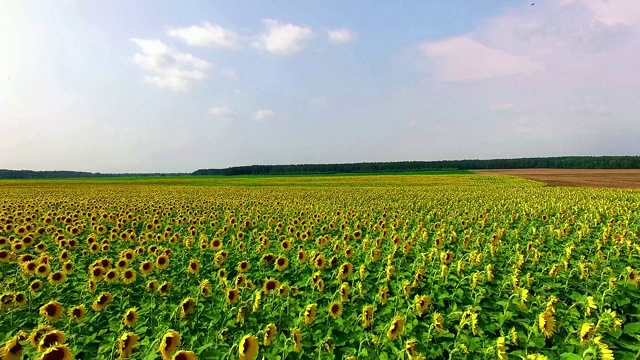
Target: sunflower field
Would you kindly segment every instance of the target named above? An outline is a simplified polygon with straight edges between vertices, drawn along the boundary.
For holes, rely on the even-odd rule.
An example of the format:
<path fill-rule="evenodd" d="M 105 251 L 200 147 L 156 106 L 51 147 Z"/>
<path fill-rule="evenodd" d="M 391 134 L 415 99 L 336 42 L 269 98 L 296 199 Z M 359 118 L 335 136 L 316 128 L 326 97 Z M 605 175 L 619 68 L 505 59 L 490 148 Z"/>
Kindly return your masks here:
<path fill-rule="evenodd" d="M 516 177 L 471 174 L 467 175 L 407 175 L 244 178 L 183 178 L 120 180 L 0 181 L 0 359 L 274 359 L 637 359 L 640 355 L 640 296 L 637 271 L 640 267 L 640 191 L 553 187 Z"/>

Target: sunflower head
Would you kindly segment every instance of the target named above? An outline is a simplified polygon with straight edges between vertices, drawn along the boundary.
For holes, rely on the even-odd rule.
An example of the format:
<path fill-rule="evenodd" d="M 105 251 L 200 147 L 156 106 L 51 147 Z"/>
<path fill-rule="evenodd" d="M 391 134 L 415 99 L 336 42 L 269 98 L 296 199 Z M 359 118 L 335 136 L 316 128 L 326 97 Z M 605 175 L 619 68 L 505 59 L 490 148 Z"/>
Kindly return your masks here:
<path fill-rule="evenodd" d="M 271 323 L 265 327 L 264 333 L 263 344 L 265 346 L 269 346 L 275 338 L 277 334 L 277 329 L 275 324 Z"/>
<path fill-rule="evenodd" d="M 180 334 L 175 331 L 171 329 L 166 332 L 163 337 L 161 341 L 159 346 L 159 350 L 164 360 L 165 359 L 170 359 L 172 354 L 176 351 L 177 348 L 180 344 L 181 338 Z"/>
<path fill-rule="evenodd" d="M 80 305 L 75 307 L 74 307 L 69 310 L 68 315 L 78 323 L 82 322 L 86 313 L 86 310 L 84 305 Z"/>
<path fill-rule="evenodd" d="M 44 360 L 72 360 L 73 356 L 70 349 L 66 345 L 62 344 L 58 344 L 46 350 L 44 353 L 39 359 Z"/>
<path fill-rule="evenodd" d="M 192 297 L 188 297 L 182 301 L 180 305 L 180 316 L 183 320 L 185 318 L 194 311 L 195 305 L 195 301 Z"/>
<path fill-rule="evenodd" d="M 139 317 L 138 313 L 137 308 L 134 307 L 129 309 L 125 312 L 123 316 L 123 320 L 122 320 L 125 327 L 133 327 L 137 321 L 138 317 Z"/>
<path fill-rule="evenodd" d="M 238 348 L 238 354 L 240 360 L 252 360 L 256 359 L 258 354 L 259 348 L 257 340 L 255 336 L 251 335 L 245 335 L 240 341 Z"/>
<path fill-rule="evenodd" d="M 263 291 L 265 295 L 267 295 L 276 290 L 279 286 L 279 281 L 272 278 L 266 280 L 263 285 Z"/>
<path fill-rule="evenodd" d="M 392 341 L 396 339 L 399 335 L 401 335 L 404 329 L 404 322 L 405 322 L 404 318 L 403 318 L 399 316 L 395 316 L 392 320 L 388 330 L 387 333 L 387 337 Z"/>
<path fill-rule="evenodd" d="M 52 301 L 40 307 L 40 313 L 48 322 L 52 323 L 56 323 L 60 318 L 63 314 L 64 309 L 61 304 L 56 301 Z"/>
<path fill-rule="evenodd" d="M 64 344 L 66 340 L 65 335 L 61 332 L 57 330 L 53 330 L 44 334 L 40 339 L 38 345 L 38 351 L 44 351 L 57 344 Z"/>
<path fill-rule="evenodd" d="M 308 304 L 305 308 L 303 314 L 304 321 L 306 325 L 311 325 L 315 319 L 317 314 L 317 304 L 313 303 L 314 304 Z"/>
<path fill-rule="evenodd" d="M 343 311 L 343 307 L 341 303 L 342 302 L 334 301 L 329 306 L 329 307 L 328 311 L 330 316 L 334 319 L 336 319 L 342 316 Z"/>
<path fill-rule="evenodd" d="M 118 347 L 120 358 L 126 358 L 130 357 L 135 347 L 137 346 L 139 339 L 137 335 L 133 333 L 129 332 L 130 333 L 125 333 L 119 338 L 118 343 Z"/>
<path fill-rule="evenodd" d="M 194 352 L 191 351 L 181 350 L 177 352 L 173 355 L 173 360 L 197 360 L 197 358 Z"/>

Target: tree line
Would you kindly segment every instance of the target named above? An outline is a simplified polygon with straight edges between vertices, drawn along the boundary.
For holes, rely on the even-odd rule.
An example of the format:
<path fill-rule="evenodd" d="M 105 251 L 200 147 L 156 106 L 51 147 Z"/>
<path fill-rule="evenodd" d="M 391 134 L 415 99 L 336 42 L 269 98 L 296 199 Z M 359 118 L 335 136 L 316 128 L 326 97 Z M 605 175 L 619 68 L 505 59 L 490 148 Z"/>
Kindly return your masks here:
<path fill-rule="evenodd" d="M 549 157 L 481 160 L 457 160 L 382 162 L 349 163 L 337 164 L 308 164 L 286 165 L 261 165 L 241 166 L 217 169 L 199 169 L 191 174 L 195 175 L 279 175 L 312 174 L 359 173 L 402 172 L 463 170 L 500 169 L 542 168 L 581 169 L 640 169 L 640 156 L 580 156 L 568 157 Z"/>
<path fill-rule="evenodd" d="M 359 173 L 378 173 L 401 172 L 500 169 L 552 168 L 571 169 L 640 169 L 640 156 L 566 156 L 564 157 L 548 157 L 480 160 L 479 159 L 465 160 L 417 161 L 385 162 L 373 162 L 330 164 L 261 165 L 240 166 L 216 169 L 200 169 L 190 173 L 97 173 L 73 171 L 41 171 L 0 169 L 0 179 L 41 179 L 74 178 L 123 177 L 164 176 L 213 175 L 231 176 L 236 175 L 285 175 Z"/>

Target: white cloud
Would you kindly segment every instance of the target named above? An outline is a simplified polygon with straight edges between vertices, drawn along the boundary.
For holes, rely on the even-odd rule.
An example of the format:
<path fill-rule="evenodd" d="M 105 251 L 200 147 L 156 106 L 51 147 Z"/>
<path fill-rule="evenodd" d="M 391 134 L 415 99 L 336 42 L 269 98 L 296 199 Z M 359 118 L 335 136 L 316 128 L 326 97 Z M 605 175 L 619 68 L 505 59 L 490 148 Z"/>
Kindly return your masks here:
<path fill-rule="evenodd" d="M 208 62 L 196 57 L 191 54 L 178 52 L 169 46 L 156 39 L 143 39 L 133 38 L 129 40 L 140 46 L 140 51 L 134 55 L 133 60 L 140 68 L 146 72 L 145 81 L 158 87 L 170 89 L 175 92 L 190 92 L 194 82 L 201 81 L 205 78 L 205 70 L 213 66 Z"/>
<path fill-rule="evenodd" d="M 265 19 L 262 21 L 267 31 L 259 36 L 257 41 L 253 43 L 254 47 L 265 50 L 276 55 L 289 55 L 297 53 L 305 49 L 307 41 L 312 37 L 313 31 L 307 27 L 302 27 L 291 24 L 282 24 L 275 20 L 271 19 Z"/>
<path fill-rule="evenodd" d="M 238 78 L 237 73 L 235 70 L 229 69 L 221 69 L 221 72 L 225 77 L 236 80 Z"/>
<path fill-rule="evenodd" d="M 594 18 L 610 26 L 620 24 L 631 26 L 640 24 L 640 7 L 637 0 L 563 0 L 563 4 L 571 4 L 584 6 L 593 14 Z"/>
<path fill-rule="evenodd" d="M 254 113 L 254 119 L 257 121 L 265 121 L 274 117 L 276 113 L 271 110 L 265 109 L 262 110 L 259 110 Z"/>
<path fill-rule="evenodd" d="M 329 42 L 336 44 L 340 44 L 347 43 L 354 41 L 358 39 L 358 34 L 355 32 L 346 28 L 338 28 L 336 29 L 330 29 L 326 31 L 328 38 Z"/>
<path fill-rule="evenodd" d="M 489 47 L 467 36 L 459 36 L 439 41 L 423 43 L 419 46 L 422 51 L 434 64 L 435 73 L 440 80 L 447 81 L 456 81 L 479 80 L 519 74 L 527 74 L 544 69 L 542 63 L 521 55 L 515 55 L 503 50 Z"/>
<path fill-rule="evenodd" d="M 239 47 L 239 36 L 234 32 L 217 25 L 212 25 L 208 22 L 204 22 L 199 26 L 194 26 L 178 28 L 170 28 L 167 32 L 168 35 L 180 39 L 189 45 L 203 47 L 226 48 L 235 48 Z"/>
<path fill-rule="evenodd" d="M 210 114 L 216 117 L 224 118 L 228 118 L 235 117 L 235 115 L 228 107 L 224 106 L 225 107 L 214 107 L 209 110 Z"/>

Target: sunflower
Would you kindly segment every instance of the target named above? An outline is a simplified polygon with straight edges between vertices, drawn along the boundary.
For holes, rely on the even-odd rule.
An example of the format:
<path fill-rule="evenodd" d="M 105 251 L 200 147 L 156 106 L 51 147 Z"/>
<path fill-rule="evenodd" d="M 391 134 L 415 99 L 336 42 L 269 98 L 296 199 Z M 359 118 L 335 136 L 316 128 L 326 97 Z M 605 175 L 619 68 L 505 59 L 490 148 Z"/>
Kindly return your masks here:
<path fill-rule="evenodd" d="M 154 266 L 152 262 L 147 260 L 145 261 L 144 261 L 140 264 L 139 269 L 143 276 L 145 276 L 145 277 L 149 275 L 153 272 Z"/>
<path fill-rule="evenodd" d="M 263 287 L 263 291 L 266 296 L 279 287 L 279 281 L 272 278 L 270 278 L 264 282 Z"/>
<path fill-rule="evenodd" d="M 335 350 L 335 343 L 333 339 L 334 338 L 328 337 L 329 338 L 325 339 L 324 343 L 323 343 L 325 347 L 330 354 L 333 354 Z"/>
<path fill-rule="evenodd" d="M 264 346 L 268 346 L 272 343 L 275 338 L 277 334 L 277 329 L 275 324 L 271 323 L 265 327 L 264 333 L 263 344 Z"/>
<path fill-rule="evenodd" d="M 301 247 L 298 252 L 297 259 L 300 264 L 303 264 L 307 259 L 307 254 L 305 250 Z"/>
<path fill-rule="evenodd" d="M 627 278 L 628 280 L 633 286 L 638 287 L 638 272 L 634 269 L 630 267 L 627 267 L 627 271 L 628 273 Z"/>
<path fill-rule="evenodd" d="M 14 256 L 15 256 L 13 252 L 5 250 L 0 250 L 0 263 L 7 263 L 13 260 Z"/>
<path fill-rule="evenodd" d="M 216 251 L 220 250 L 223 246 L 223 244 L 221 240 L 217 238 L 215 238 L 211 241 L 210 245 L 212 250 Z"/>
<path fill-rule="evenodd" d="M 130 284 L 136 281 L 136 274 L 135 270 L 129 268 L 129 269 L 124 270 L 121 275 L 122 280 L 124 284 Z"/>
<path fill-rule="evenodd" d="M 46 325 L 40 325 L 35 329 L 33 330 L 29 336 L 29 341 L 33 347 L 37 347 L 39 343 L 42 336 L 51 331 L 56 330 L 51 327 Z"/>
<path fill-rule="evenodd" d="M 29 291 L 34 294 L 42 290 L 42 284 L 40 280 L 35 280 L 29 284 Z"/>
<path fill-rule="evenodd" d="M 130 357 L 135 347 L 137 346 L 139 339 L 137 335 L 133 333 L 129 332 L 130 333 L 125 333 L 119 338 L 118 343 L 119 356 L 121 359 Z"/>
<path fill-rule="evenodd" d="M 278 289 L 278 295 L 281 297 L 285 297 L 287 296 L 289 292 L 289 288 L 286 284 L 282 284 Z"/>
<path fill-rule="evenodd" d="M 39 264 L 35 261 L 31 261 L 24 263 L 20 266 L 23 270 L 24 271 L 30 275 L 35 275 L 38 265 Z"/>
<path fill-rule="evenodd" d="M 171 355 L 175 352 L 177 348 L 180 344 L 181 338 L 180 334 L 175 331 L 171 329 L 166 332 L 163 337 L 160 343 L 159 347 L 159 351 L 161 354 L 163 359 L 166 360 L 171 359 Z"/>
<path fill-rule="evenodd" d="M 507 356 L 506 352 L 507 348 L 506 345 L 506 341 L 504 337 L 500 337 L 497 339 L 496 346 L 497 358 L 500 360 L 507 360 Z"/>
<path fill-rule="evenodd" d="M 321 270 L 325 268 L 327 262 L 325 256 L 321 253 L 320 253 L 315 256 L 312 259 L 313 266 L 318 270 Z"/>
<path fill-rule="evenodd" d="M 39 341 L 37 349 L 38 351 L 42 352 L 51 347 L 57 344 L 64 344 L 66 340 L 66 336 L 61 332 L 57 330 L 51 330 L 42 336 Z"/>
<path fill-rule="evenodd" d="M 155 265 L 157 269 L 163 270 L 168 268 L 170 260 L 169 261 L 169 256 L 165 255 L 167 254 L 162 254 L 156 258 L 156 262 Z"/>
<path fill-rule="evenodd" d="M 12 338 L 7 342 L 5 344 L 3 348 L 1 349 L 0 354 L 2 360 L 18 360 L 22 359 L 22 354 L 24 347 L 20 344 L 21 336 L 17 335 Z"/>
<path fill-rule="evenodd" d="M 311 325 L 315 319 L 316 318 L 317 310 L 317 304 L 313 303 L 315 304 L 308 304 L 305 308 L 303 314 L 304 321 L 306 325 Z"/>
<path fill-rule="evenodd" d="M 51 301 L 40 308 L 40 315 L 44 317 L 48 322 L 52 323 L 56 323 L 60 318 L 63 314 L 64 310 L 62 306 L 59 302 L 55 301 Z"/>
<path fill-rule="evenodd" d="M 148 282 L 146 287 L 144 288 L 149 292 L 153 292 L 157 290 L 158 288 L 158 280 L 152 280 Z"/>
<path fill-rule="evenodd" d="M 91 279 L 96 282 L 102 280 L 104 275 L 106 272 L 105 268 L 104 268 L 101 266 L 96 266 L 90 269 Z"/>
<path fill-rule="evenodd" d="M 129 265 L 129 260 L 122 258 L 116 262 L 116 267 L 118 270 L 122 270 L 126 269 Z"/>
<path fill-rule="evenodd" d="M 431 304 L 431 299 L 429 296 L 425 295 L 417 295 L 414 299 L 414 303 L 415 311 L 418 316 L 422 316 L 429 307 Z"/>
<path fill-rule="evenodd" d="M 48 263 L 44 263 L 37 266 L 36 271 L 36 275 L 37 275 L 42 278 L 44 278 L 48 277 L 51 270 L 50 266 Z"/>
<path fill-rule="evenodd" d="M 294 328 L 295 329 L 291 329 L 291 336 L 294 343 L 294 352 L 298 352 L 299 353 L 302 349 L 302 333 L 300 329 Z"/>
<path fill-rule="evenodd" d="M 353 271 L 353 266 L 352 264 L 347 262 L 347 263 L 342 264 L 339 268 L 338 273 L 338 281 L 342 281 L 348 278 L 352 275 Z"/>
<path fill-rule="evenodd" d="M 24 305 L 26 303 L 27 299 L 26 294 L 23 292 L 17 292 L 16 294 L 15 292 L 14 300 L 15 304 L 20 307 Z"/>
<path fill-rule="evenodd" d="M 544 334 L 546 338 L 550 338 L 553 334 L 555 330 L 556 322 L 553 313 L 548 310 L 547 311 L 540 313 L 538 317 L 538 324 L 540 331 Z"/>
<path fill-rule="evenodd" d="M 108 292 L 102 292 L 98 297 L 93 303 L 92 305 L 92 309 L 97 312 L 104 310 L 105 307 L 110 304 L 113 300 L 113 296 Z"/>
<path fill-rule="evenodd" d="M 218 278 L 224 282 L 226 282 L 227 274 L 228 276 L 226 269 L 224 268 L 220 268 L 218 271 Z"/>
<path fill-rule="evenodd" d="M 343 312 L 343 308 L 342 303 L 338 301 L 333 301 L 329 306 L 328 312 L 331 317 L 335 319 L 341 317 L 341 316 Z"/>
<path fill-rule="evenodd" d="M 73 272 L 74 265 L 73 261 L 68 261 L 63 264 L 63 266 L 62 271 L 66 274 L 71 274 L 72 270 Z"/>
<path fill-rule="evenodd" d="M 388 339 L 392 341 L 396 339 L 397 337 L 403 333 L 405 319 L 399 316 L 395 316 L 392 320 L 388 329 L 387 334 Z"/>
<path fill-rule="evenodd" d="M 252 360 L 256 359 L 258 354 L 259 348 L 258 342 L 255 336 L 251 335 L 246 335 L 240 340 L 238 348 L 239 360 Z"/>
<path fill-rule="evenodd" d="M 39 360 L 72 360 L 73 356 L 70 350 L 67 345 L 59 344 L 49 348 L 42 356 L 37 359 Z"/>
<path fill-rule="evenodd" d="M 246 313 L 246 306 L 243 305 L 238 309 L 235 320 L 236 324 L 243 324 L 244 322 L 245 317 Z"/>
<path fill-rule="evenodd" d="M 13 307 L 14 305 L 15 299 L 15 295 L 12 293 L 6 293 L 1 295 L 0 296 L 0 309 L 9 309 Z"/>
<path fill-rule="evenodd" d="M 161 296 L 167 296 L 171 290 L 172 286 L 173 285 L 169 282 L 164 282 L 158 287 L 158 291 Z"/>
<path fill-rule="evenodd" d="M 341 302 L 347 302 L 350 290 L 350 288 L 349 284 L 345 282 L 346 283 L 342 283 L 340 287 L 340 292 Z"/>
<path fill-rule="evenodd" d="M 279 271 L 284 271 L 289 265 L 289 259 L 283 256 L 280 256 L 276 259 L 275 264 L 275 269 Z"/>
<path fill-rule="evenodd" d="M 56 272 L 51 273 L 48 278 L 48 281 L 53 285 L 59 285 L 65 282 L 66 278 L 66 276 L 64 272 L 60 271 L 56 271 Z"/>
<path fill-rule="evenodd" d="M 590 316 L 592 310 L 597 310 L 597 305 L 593 296 L 587 296 L 586 300 L 585 309 L 585 316 Z"/>
<path fill-rule="evenodd" d="M 104 276 L 104 278 L 105 282 L 110 283 L 112 283 L 116 281 L 118 277 L 118 273 L 116 269 L 109 269 Z"/>
<path fill-rule="evenodd" d="M 212 291 L 212 287 L 210 281 L 207 279 L 206 279 L 202 281 L 200 285 L 200 291 L 203 296 L 207 297 L 211 295 Z"/>
<path fill-rule="evenodd" d="M 181 319 L 185 318 L 194 311 L 195 305 L 195 301 L 192 297 L 187 297 L 181 302 L 180 307 L 180 315 Z"/>
<path fill-rule="evenodd" d="M 197 357 L 194 352 L 191 351 L 181 350 L 177 352 L 173 355 L 173 360 L 197 360 Z"/>
<path fill-rule="evenodd" d="M 235 281 L 235 287 L 238 288 L 243 286 L 246 282 L 246 277 L 244 274 L 240 274 L 236 276 Z"/>
<path fill-rule="evenodd" d="M 580 329 L 580 342 L 583 346 L 586 341 L 587 341 L 594 335 L 596 328 L 592 323 L 583 323 Z"/>
<path fill-rule="evenodd" d="M 606 343 L 602 342 L 601 336 L 598 336 L 593 340 L 597 347 L 600 353 L 601 359 L 604 360 L 614 360 L 614 356 L 612 351 L 608 346 Z"/>
<path fill-rule="evenodd" d="M 383 304 L 383 305 L 387 303 L 389 295 L 389 291 L 387 286 L 381 286 L 379 289 L 378 293 L 378 297 L 381 304 Z"/>
<path fill-rule="evenodd" d="M 82 322 L 84 318 L 86 311 L 85 307 L 84 305 L 80 305 L 70 309 L 67 314 L 78 323 Z"/>
<path fill-rule="evenodd" d="M 125 327 L 133 327 L 137 321 L 139 314 L 138 316 L 137 308 L 133 307 L 133 308 L 128 309 L 123 316 L 123 320 L 122 320 Z"/>
<path fill-rule="evenodd" d="M 199 260 L 197 259 L 191 259 L 189 262 L 187 269 L 188 272 L 192 274 L 198 274 L 201 268 L 201 265 Z"/>
<path fill-rule="evenodd" d="M 234 288 L 229 288 L 227 289 L 226 290 L 226 295 L 225 297 L 227 304 L 234 304 L 238 302 L 239 300 L 239 293 L 238 289 Z"/>
<path fill-rule="evenodd" d="M 270 266 L 271 264 L 275 259 L 276 258 L 274 254 L 272 253 L 267 253 L 261 257 L 260 263 L 266 266 Z"/>
<path fill-rule="evenodd" d="M 296 286 L 292 286 L 290 289 L 290 295 L 293 296 L 297 296 L 299 293 L 299 288 Z"/>
<path fill-rule="evenodd" d="M 244 260 L 243 260 L 239 262 L 237 266 L 237 270 L 242 273 L 245 273 L 249 271 L 251 267 L 251 265 L 248 261 Z"/>
<path fill-rule="evenodd" d="M 440 313 L 436 312 L 434 312 L 433 315 L 433 325 L 436 330 L 440 333 L 444 332 L 444 318 Z"/>
<path fill-rule="evenodd" d="M 87 289 L 90 293 L 94 293 L 96 291 L 97 285 L 96 281 L 94 280 L 88 280 L 87 283 Z"/>

